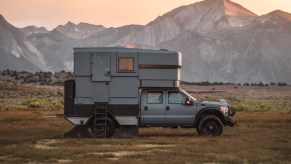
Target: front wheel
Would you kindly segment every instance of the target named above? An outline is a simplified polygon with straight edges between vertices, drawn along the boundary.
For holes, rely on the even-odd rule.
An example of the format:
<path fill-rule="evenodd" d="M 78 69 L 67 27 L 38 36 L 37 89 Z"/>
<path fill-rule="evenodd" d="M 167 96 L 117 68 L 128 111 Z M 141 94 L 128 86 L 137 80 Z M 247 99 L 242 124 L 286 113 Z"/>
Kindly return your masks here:
<path fill-rule="evenodd" d="M 199 135 L 205 135 L 220 136 L 223 131 L 223 124 L 221 120 L 216 116 L 212 115 L 206 115 L 208 116 L 204 116 L 199 123 L 198 128 L 197 126 L 197 131 Z"/>

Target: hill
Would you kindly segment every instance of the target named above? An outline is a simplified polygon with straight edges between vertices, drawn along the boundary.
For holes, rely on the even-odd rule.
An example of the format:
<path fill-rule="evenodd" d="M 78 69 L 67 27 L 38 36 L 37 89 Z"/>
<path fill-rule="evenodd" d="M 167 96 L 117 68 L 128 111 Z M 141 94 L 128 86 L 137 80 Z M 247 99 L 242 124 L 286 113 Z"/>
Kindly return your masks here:
<path fill-rule="evenodd" d="M 60 25 L 51 31 L 47 31 L 45 28 L 30 27 L 18 29 L 9 24 L 3 17 L 0 20 L 0 53 L 1 57 L 0 66 L 0 70 L 8 69 L 35 71 L 59 71 L 63 70 L 72 71 L 73 67 L 73 47 L 93 47 L 116 46 L 144 48 L 177 50 L 183 53 L 183 59 L 182 80 L 191 82 L 208 81 L 212 82 L 216 81 L 238 83 L 257 83 L 284 82 L 291 83 L 291 14 L 277 10 L 265 15 L 259 16 L 240 5 L 229 0 L 206 0 L 189 5 L 180 7 L 168 12 L 149 23 L 143 26 L 139 25 L 130 25 L 114 28 L 106 28 L 101 25 L 94 25 L 86 23 L 75 24 L 70 22 L 64 25 Z"/>

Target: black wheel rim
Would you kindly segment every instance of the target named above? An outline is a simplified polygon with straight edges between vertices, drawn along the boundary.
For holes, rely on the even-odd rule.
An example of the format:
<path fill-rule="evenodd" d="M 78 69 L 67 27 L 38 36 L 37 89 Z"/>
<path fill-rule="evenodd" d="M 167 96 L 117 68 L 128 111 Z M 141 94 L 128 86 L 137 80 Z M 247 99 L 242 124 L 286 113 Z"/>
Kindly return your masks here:
<path fill-rule="evenodd" d="M 110 127 L 111 129 L 110 124 L 107 120 L 106 129 L 106 130 L 105 132 L 105 127 L 102 125 L 94 125 L 96 126 L 97 134 L 98 135 L 104 135 L 105 133 L 106 137 L 110 132 Z M 104 121 L 98 121 L 100 122 L 96 122 L 96 124 L 104 124 Z M 93 129 L 92 131 L 94 131 Z"/>
<path fill-rule="evenodd" d="M 210 134 L 214 135 L 217 134 L 218 130 L 219 132 L 219 126 L 215 121 L 211 120 L 207 122 L 206 122 L 204 127 L 204 131 L 206 134 Z"/>

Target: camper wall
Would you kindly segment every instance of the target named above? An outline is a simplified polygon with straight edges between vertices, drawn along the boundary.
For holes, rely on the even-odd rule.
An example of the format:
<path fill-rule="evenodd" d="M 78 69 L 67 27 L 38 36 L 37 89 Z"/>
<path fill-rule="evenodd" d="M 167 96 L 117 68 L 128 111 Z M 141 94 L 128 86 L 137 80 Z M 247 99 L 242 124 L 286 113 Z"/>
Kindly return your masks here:
<path fill-rule="evenodd" d="M 74 60 L 75 86 L 75 98 L 74 100 L 75 104 L 94 104 L 94 102 L 108 102 L 111 104 L 138 104 L 139 87 L 179 87 L 181 76 L 181 54 L 176 52 L 166 51 L 161 51 L 133 49 L 91 48 L 82 48 L 80 49 L 75 49 Z"/>

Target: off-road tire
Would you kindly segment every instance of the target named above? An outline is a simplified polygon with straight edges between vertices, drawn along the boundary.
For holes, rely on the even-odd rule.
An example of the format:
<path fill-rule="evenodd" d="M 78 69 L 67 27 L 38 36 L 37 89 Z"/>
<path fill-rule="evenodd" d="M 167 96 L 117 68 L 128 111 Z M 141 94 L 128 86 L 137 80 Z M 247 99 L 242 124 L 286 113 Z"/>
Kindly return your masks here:
<path fill-rule="evenodd" d="M 204 136 L 208 135 L 215 136 L 220 136 L 222 134 L 223 130 L 223 124 L 221 120 L 217 116 L 213 115 L 206 115 L 201 119 L 197 128 L 198 129 L 196 129 L 199 135 L 204 135 Z"/>
<path fill-rule="evenodd" d="M 116 126 L 113 120 L 109 117 L 107 117 L 106 123 L 107 121 L 106 130 L 106 138 L 110 138 L 111 137 L 115 134 L 116 130 Z M 91 125 L 91 131 L 94 137 L 94 130 L 95 122 L 95 121 L 93 118 Z M 99 120 L 95 123 L 98 124 L 103 124 L 104 122 L 104 120 Z M 98 138 L 103 138 L 99 136 L 100 137 L 96 136 L 95 137 Z M 98 119 L 101 119 L 97 117 L 95 117 Z"/>

